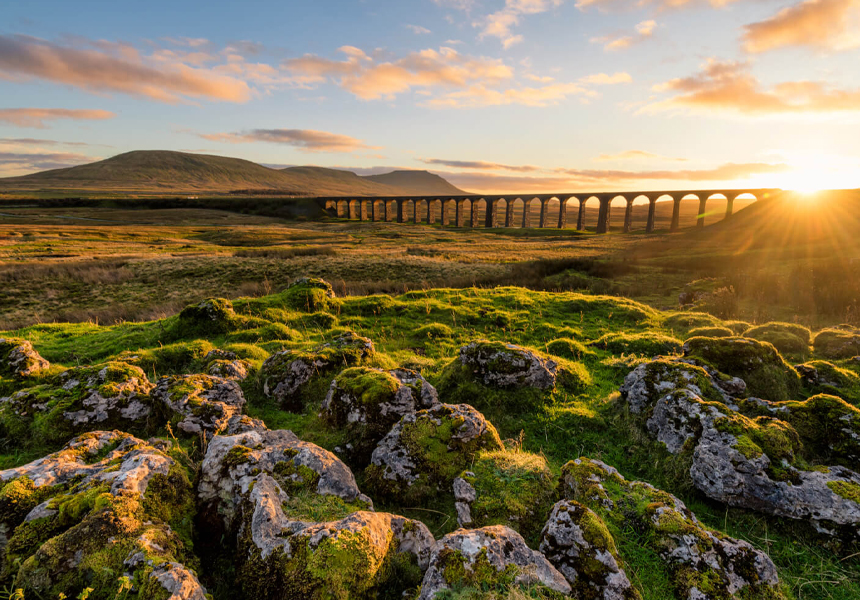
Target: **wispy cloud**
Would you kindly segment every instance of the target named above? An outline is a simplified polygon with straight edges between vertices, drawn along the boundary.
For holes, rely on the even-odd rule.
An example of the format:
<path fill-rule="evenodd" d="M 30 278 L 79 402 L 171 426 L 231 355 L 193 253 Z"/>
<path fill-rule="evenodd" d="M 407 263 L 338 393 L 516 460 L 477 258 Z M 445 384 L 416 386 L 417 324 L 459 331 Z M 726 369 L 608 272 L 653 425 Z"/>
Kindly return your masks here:
<path fill-rule="evenodd" d="M 744 47 L 747 52 L 759 53 L 786 47 L 804 46 L 818 50 L 831 51 L 844 51 L 860 47 L 860 0 L 806 0 L 796 5 L 784 8 L 768 19 L 745 26 L 743 37 Z"/>
<path fill-rule="evenodd" d="M 57 146 L 84 147 L 94 146 L 105 147 L 113 147 L 102 144 L 92 144 L 84 142 L 71 142 L 45 139 L 29 138 L 0 138 L 0 144 L 10 144 L 28 146 L 48 146 L 52 147 Z"/>
<path fill-rule="evenodd" d="M 92 42 L 78 37 L 62 44 L 22 35 L 0 35 L 0 78 L 15 81 L 39 79 L 102 94 L 116 92 L 168 103 L 176 103 L 199 99 L 232 102 L 245 102 L 253 95 L 248 81 L 263 84 L 277 79 L 277 71 L 269 65 L 246 63 L 242 57 L 234 53 L 216 56 L 198 46 L 196 41 L 184 41 L 185 49 L 159 49 L 146 56 L 129 44 L 110 42 Z"/>
<path fill-rule="evenodd" d="M 304 152 L 323 152 L 334 153 L 351 152 L 364 149 L 378 149 L 379 147 L 367 145 L 361 140 L 349 136 L 322 131 L 293 129 L 256 129 L 248 131 L 231 133 L 197 134 L 203 138 L 213 142 L 236 143 L 265 142 L 293 146 Z"/>
<path fill-rule="evenodd" d="M 425 35 L 433 32 L 425 27 L 411 24 L 407 24 L 405 27 L 417 35 Z"/>
<path fill-rule="evenodd" d="M 698 74 L 684 78 L 675 79 L 654 87 L 655 91 L 674 93 L 671 97 L 645 106 L 638 112 L 649 112 L 680 109 L 690 111 L 713 113 L 722 112 L 753 116 L 839 113 L 860 111 L 860 89 L 840 89 L 823 82 L 813 81 L 782 82 L 767 88 L 750 72 L 748 62 L 727 62 L 709 59 Z"/>
<path fill-rule="evenodd" d="M 508 48 L 513 45 L 522 41 L 524 37 L 520 34 L 514 34 L 512 29 L 520 23 L 521 18 L 525 15 L 530 15 L 545 12 L 561 5 L 564 0 L 505 0 L 504 8 L 474 22 L 473 26 L 480 28 L 479 40 L 488 37 L 497 37 L 502 43 L 504 48 Z"/>
<path fill-rule="evenodd" d="M 530 165 L 512 165 L 483 161 L 467 161 L 432 158 L 420 158 L 419 160 L 425 164 L 446 166 L 447 167 L 474 170 L 503 170 L 515 172 L 531 172 L 542 171 L 541 167 Z"/>
<path fill-rule="evenodd" d="M 577 0 L 576 7 L 582 10 L 594 7 L 601 11 L 622 10 L 641 9 L 642 7 L 653 6 L 661 10 L 669 10 L 686 8 L 696 6 L 709 6 L 715 8 L 721 8 L 742 0 Z"/>
<path fill-rule="evenodd" d="M 63 119 L 78 120 L 101 120 L 110 119 L 116 116 L 113 112 L 102 110 L 70 109 L 24 108 L 0 109 L 0 122 L 20 127 L 36 128 L 43 129 L 48 127 L 47 122 Z"/>
<path fill-rule="evenodd" d="M 632 77 L 629 73 L 623 72 L 617 72 L 611 75 L 604 73 L 598 73 L 581 78 L 579 81 L 584 84 L 601 85 L 612 85 L 632 82 Z"/>
<path fill-rule="evenodd" d="M 689 160 L 687 158 L 669 157 L 641 150 L 629 150 L 614 154 L 601 154 L 594 160 L 603 161 L 617 161 L 650 160 L 661 161 L 684 162 Z"/>
<path fill-rule="evenodd" d="M 590 38 L 592 43 L 604 44 L 603 45 L 605 51 L 615 51 L 625 49 L 651 38 L 657 26 L 656 20 L 647 20 L 639 23 L 635 26 L 635 34 L 627 35 L 612 35 Z"/>
<path fill-rule="evenodd" d="M 491 89 L 483 85 L 476 85 L 460 91 L 448 93 L 428 100 L 423 105 L 432 108 L 471 108 L 491 106 L 520 105 L 535 107 L 543 107 L 557 104 L 573 96 L 579 96 L 585 98 L 596 97 L 597 93 L 579 84 L 571 83 L 559 83 L 536 87 L 527 87 L 510 88 L 502 90 Z"/>

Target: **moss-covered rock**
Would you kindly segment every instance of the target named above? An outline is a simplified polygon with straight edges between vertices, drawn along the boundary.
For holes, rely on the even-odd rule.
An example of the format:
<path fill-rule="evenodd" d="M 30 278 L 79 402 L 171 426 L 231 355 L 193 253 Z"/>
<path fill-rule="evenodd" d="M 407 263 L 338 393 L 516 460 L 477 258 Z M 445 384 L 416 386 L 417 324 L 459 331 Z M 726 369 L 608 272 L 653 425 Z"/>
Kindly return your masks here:
<path fill-rule="evenodd" d="M 567 580 L 573 589 L 572 597 L 584 600 L 640 600 L 641 596 L 633 586 L 623 570 L 613 537 L 599 516 L 590 509 L 575 501 L 561 500 L 554 505 L 542 533 L 539 549 Z"/>
<path fill-rule="evenodd" d="M 795 368 L 801 376 L 804 387 L 814 393 L 824 393 L 838 396 L 855 405 L 860 404 L 860 377 L 852 371 L 838 367 L 832 363 L 820 360 L 814 360 L 803 364 L 795 365 Z"/>
<path fill-rule="evenodd" d="M 471 369 L 475 377 L 487 386 L 499 388 L 514 388 L 529 387 L 546 390 L 555 387 L 558 368 L 558 362 L 546 358 L 531 350 L 507 343 L 482 340 L 471 343 L 461 348 L 458 360 L 462 365 Z"/>
<path fill-rule="evenodd" d="M 453 487 L 459 526 L 464 527 L 482 527 L 490 525 L 506 525 L 515 530 L 528 540 L 536 541 L 552 504 L 556 481 L 544 457 L 536 454 L 505 449 L 479 452 L 469 466 L 454 482 Z"/>
<path fill-rule="evenodd" d="M 737 597 L 766 600 L 784 598 L 779 590 L 776 567 L 767 555 L 755 549 L 747 542 L 734 539 L 705 528 L 680 499 L 643 482 L 627 481 L 613 468 L 597 460 L 582 458 L 566 463 L 562 471 L 561 491 L 565 500 L 577 502 L 589 508 L 615 532 L 630 528 L 640 532 L 640 536 L 661 559 L 679 597 L 717 600 Z"/>
<path fill-rule="evenodd" d="M 714 338 L 731 337 L 737 335 L 735 331 L 727 327 L 718 327 L 708 326 L 706 327 L 698 327 L 690 330 L 685 337 L 687 339 L 694 337 L 710 337 Z"/>
<path fill-rule="evenodd" d="M 833 328 L 820 331 L 813 340 L 813 344 L 815 355 L 822 358 L 831 359 L 842 359 L 849 358 L 860 355 L 860 333 L 854 330 L 838 329 Z"/>
<path fill-rule="evenodd" d="M 743 332 L 743 337 L 769 342 L 775 346 L 780 352 L 791 353 L 807 353 L 812 336 L 811 332 L 807 327 L 798 324 L 782 322 L 770 322 L 752 327 Z M 785 344 L 785 348 L 780 345 Z"/>
<path fill-rule="evenodd" d="M 574 361 L 579 361 L 586 357 L 594 354 L 594 352 L 582 343 L 571 338 L 560 338 L 550 341 L 546 346 L 546 351 L 550 354 L 566 359 Z"/>
<path fill-rule="evenodd" d="M 502 444 L 496 430 L 477 410 L 467 405 L 440 405 L 404 416 L 382 440 L 372 454 L 371 463 L 365 471 L 366 478 L 374 493 L 387 498 L 395 498 L 402 502 L 414 503 L 438 496 L 440 492 L 450 493 L 454 479 L 463 472 L 481 450 L 502 450 Z"/>
<path fill-rule="evenodd" d="M 684 336 L 692 329 L 702 327 L 719 327 L 723 326 L 723 321 L 707 313 L 699 312 L 680 312 L 673 313 L 663 319 L 662 324 L 665 329 L 672 331 L 675 335 Z"/>
<path fill-rule="evenodd" d="M 282 295 L 287 305 L 292 309 L 310 313 L 327 310 L 332 305 L 332 300 L 335 296 L 332 286 L 323 279 L 303 277 L 295 281 L 284 291 Z"/>
<path fill-rule="evenodd" d="M 367 338 L 348 332 L 310 351 L 286 350 L 271 355 L 263 364 L 258 375 L 259 382 L 263 393 L 281 404 L 286 410 L 301 411 L 304 407 L 304 388 L 317 379 L 337 368 L 361 365 L 373 357 L 375 353 L 374 344 Z"/>
<path fill-rule="evenodd" d="M 150 393 L 153 387 L 140 367 L 117 361 L 104 364 L 70 369 L 40 385 L 15 392 L 10 397 L 0 398 L 0 435 L 16 445 L 60 444 L 81 433 L 98 429 L 117 428 L 129 431 L 143 431 L 148 426 L 152 411 Z"/>
<path fill-rule="evenodd" d="M 773 345 L 766 342 L 739 337 L 723 338 L 698 338 L 688 339 L 684 345 L 684 356 L 699 363 L 708 365 L 723 373 L 743 379 L 749 393 L 774 401 L 795 399 L 801 390 L 800 375 L 782 357 Z"/>
<path fill-rule="evenodd" d="M 678 354 L 682 348 L 682 342 L 676 338 L 663 334 L 650 332 L 632 333 L 615 332 L 606 334 L 600 338 L 590 343 L 591 346 L 610 351 L 614 354 L 625 354 L 629 353 L 651 357 L 659 355 Z"/>
<path fill-rule="evenodd" d="M 365 367 L 353 367 L 344 370 L 333 380 L 322 406 L 320 416 L 327 425 L 344 433 L 344 445 L 339 453 L 351 464 L 357 466 L 366 466 L 376 445 L 404 415 L 439 404 L 438 395 L 435 389 L 417 372 L 405 369 L 387 371 Z"/>
<path fill-rule="evenodd" d="M 176 424 L 179 430 L 191 434 L 198 434 L 204 432 L 210 434 L 224 430 L 230 418 L 242 411 L 246 401 L 241 389 L 235 381 L 203 374 L 167 376 L 160 379 L 151 393 L 152 400 L 167 417 Z"/>
<path fill-rule="evenodd" d="M 46 369 L 50 366 L 47 360 L 41 357 L 33 347 L 30 341 L 18 338 L 0 338 L 0 375 L 19 377 L 28 377 Z"/>
<path fill-rule="evenodd" d="M 418 600 L 431 600 L 438 594 L 455 586 L 465 586 L 479 589 L 502 590 L 517 586 L 535 586 L 545 588 L 561 595 L 570 593 L 571 587 L 563 577 L 540 552 L 529 549 L 521 536 L 511 529 L 500 525 L 478 529 L 458 530 L 440 539 L 434 547 L 429 566 L 422 582 Z"/>
<path fill-rule="evenodd" d="M 194 512 L 192 488 L 187 472 L 173 459 L 155 446 L 124 433 L 97 431 L 76 438 L 60 451 L 18 468 L 1 471 L 0 505 L 14 496 L 16 511 L 3 511 L 2 526 L 8 539 L 4 549 L 4 578 L 29 596 L 56 598 L 61 593 L 74 598 L 86 588 L 93 588 L 90 598 L 107 600 L 115 597 L 119 575 L 126 574 L 141 598 L 166 598 L 180 590 L 188 600 L 203 600 L 205 592 L 191 569 L 197 563 L 192 552 L 189 526 Z"/>
<path fill-rule="evenodd" d="M 264 599 L 337 598 L 373 598 L 380 588 L 398 595 L 419 583 L 434 541 L 424 524 L 391 514 L 368 512 L 373 504 L 359 491 L 351 471 L 331 453 L 297 438 L 290 432 L 254 428 L 234 436 L 216 436 L 209 444 L 203 463 L 198 495 L 201 506 L 200 530 L 235 560 L 238 586 L 244 596 Z"/>

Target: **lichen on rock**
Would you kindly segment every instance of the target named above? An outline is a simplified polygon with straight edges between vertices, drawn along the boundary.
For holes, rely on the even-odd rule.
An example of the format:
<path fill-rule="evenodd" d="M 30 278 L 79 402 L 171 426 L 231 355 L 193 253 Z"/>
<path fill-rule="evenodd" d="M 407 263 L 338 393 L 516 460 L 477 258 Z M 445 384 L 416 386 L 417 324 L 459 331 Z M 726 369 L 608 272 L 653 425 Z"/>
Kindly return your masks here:
<path fill-rule="evenodd" d="M 566 464 L 562 471 L 561 491 L 564 499 L 585 505 L 604 521 L 619 529 L 623 526 L 647 533 L 642 537 L 664 563 L 679 597 L 713 600 L 738 596 L 745 598 L 767 600 L 782 598 L 775 566 L 768 556 L 744 541 L 734 539 L 704 527 L 681 500 L 644 482 L 627 481 L 613 468 L 597 460 L 581 458 Z"/>
<path fill-rule="evenodd" d="M 376 445 L 403 416 L 439 404 L 437 391 L 419 373 L 406 369 L 387 371 L 365 367 L 353 367 L 342 371 L 332 382 L 322 406 L 320 416 L 327 425 L 344 433 L 344 445 L 339 453 L 351 464 L 362 466 L 367 464 Z"/>
<path fill-rule="evenodd" d="M 559 571 L 540 553 L 529 548 L 521 536 L 512 529 L 499 525 L 476 529 L 459 529 L 441 538 L 433 549 L 429 566 L 421 584 L 421 590 L 417 600 L 432 600 L 438 593 L 456 586 L 473 587 L 479 589 L 494 589 L 517 586 L 539 586 L 561 594 L 569 594 L 572 588 Z"/>
<path fill-rule="evenodd" d="M 4 375 L 16 377 L 28 377 L 46 369 L 50 366 L 49 362 L 40 356 L 30 341 L 17 338 L 0 338 L 0 375 Z"/>
<path fill-rule="evenodd" d="M 534 351 L 511 344 L 500 342 L 483 341 L 473 342 L 461 348 L 458 359 L 461 364 L 471 369 L 475 377 L 487 386 L 501 388 L 514 388 L 529 387 L 545 390 L 555 388 L 558 371 L 558 361 L 540 356 Z"/>
<path fill-rule="evenodd" d="M 205 432 L 209 434 L 222 431 L 232 416 L 241 413 L 246 401 L 241 389 L 235 381 L 209 375 L 195 374 L 163 377 L 157 383 L 151 394 L 154 403 L 167 414 L 169 419 L 175 421 L 178 428 L 185 433 L 194 434 Z"/>
<path fill-rule="evenodd" d="M 482 414 L 469 405 L 440 405 L 404 416 L 380 442 L 372 454 L 371 463 L 364 472 L 375 494 L 408 502 L 419 502 L 438 495 L 440 491 L 450 492 L 454 481 L 481 450 L 501 450 L 503 446 L 496 430 Z"/>
<path fill-rule="evenodd" d="M 376 353 L 371 340 L 351 332 L 339 336 L 330 342 L 321 345 L 311 351 L 287 350 L 274 353 L 263 363 L 258 376 L 262 391 L 266 396 L 279 402 L 286 410 L 301 411 L 304 405 L 302 394 L 303 388 L 314 378 L 330 372 L 336 367 L 355 366 L 364 363 Z"/>

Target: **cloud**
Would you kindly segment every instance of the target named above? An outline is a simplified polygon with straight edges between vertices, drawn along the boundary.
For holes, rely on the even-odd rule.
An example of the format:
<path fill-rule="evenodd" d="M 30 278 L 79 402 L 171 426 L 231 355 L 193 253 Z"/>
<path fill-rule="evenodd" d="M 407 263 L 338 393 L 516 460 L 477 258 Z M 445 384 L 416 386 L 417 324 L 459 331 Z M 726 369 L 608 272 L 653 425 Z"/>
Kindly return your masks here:
<path fill-rule="evenodd" d="M 314 130 L 282 129 L 256 129 L 248 131 L 235 133 L 196 134 L 209 141 L 229 143 L 239 143 L 262 142 L 283 144 L 295 147 L 304 152 L 351 152 L 362 149 L 378 149 L 379 147 L 366 145 L 363 141 L 349 136 Z"/>
<path fill-rule="evenodd" d="M 61 45 L 36 38 L 18 35 L 6 36 L 0 35 L 0 78 L 15 81 L 38 79 L 71 86 L 95 93 L 117 92 L 173 104 L 195 98 L 232 102 L 244 102 L 251 98 L 251 89 L 245 80 L 244 70 L 235 68 L 241 57 L 226 61 L 224 69 L 200 66 L 210 59 L 210 54 L 197 52 L 181 52 L 163 51 L 144 57 L 134 48 L 126 44 L 107 42 L 77 42 L 77 45 Z M 258 77 L 259 66 L 249 65 L 247 77 Z"/>
<path fill-rule="evenodd" d="M 597 97 L 596 93 L 578 84 L 568 83 L 535 87 L 524 87 L 501 90 L 490 89 L 483 85 L 476 85 L 463 90 L 446 94 L 426 101 L 423 105 L 432 108 L 469 108 L 518 104 L 533 107 L 543 107 L 557 104 L 571 96 L 580 96 L 584 98 Z"/>
<path fill-rule="evenodd" d="M 604 73 L 593 74 L 582 78 L 579 81 L 584 84 L 603 85 L 609 85 L 632 82 L 632 78 L 629 73 L 623 72 L 616 72 L 615 74 L 611 75 Z"/>
<path fill-rule="evenodd" d="M 844 51 L 860 47 L 860 0 L 806 0 L 796 5 L 784 8 L 768 19 L 745 26 L 743 37 L 744 49 L 751 53 L 760 53 L 785 47 L 804 46 L 818 50 L 831 51 Z"/>
<path fill-rule="evenodd" d="M 539 167 L 531 165 L 511 165 L 482 161 L 470 161 L 452 160 L 432 158 L 420 158 L 419 160 L 425 164 L 446 166 L 453 168 L 458 168 L 474 170 L 503 170 L 515 172 L 534 172 L 543 170 Z"/>
<path fill-rule="evenodd" d="M 684 78 L 675 79 L 654 87 L 655 91 L 675 93 L 672 97 L 645 106 L 638 112 L 649 112 L 679 109 L 700 112 L 725 112 L 751 116 L 761 116 L 787 114 L 819 114 L 853 112 L 860 111 L 860 89 L 840 89 L 823 82 L 811 81 L 782 82 L 767 89 L 749 71 L 749 64 L 742 62 L 727 62 L 709 59 L 698 74 Z"/>
<path fill-rule="evenodd" d="M 471 11 L 477 4 L 478 0 L 432 0 L 434 4 L 442 7 L 455 9 L 467 12 Z"/>
<path fill-rule="evenodd" d="M 415 34 L 418 35 L 430 34 L 431 32 L 430 30 L 424 27 L 410 24 L 404 25 Z"/>
<path fill-rule="evenodd" d="M 685 158 L 669 157 L 645 151 L 637 150 L 629 150 L 614 154 L 601 154 L 594 160 L 603 161 L 638 160 L 654 160 L 680 162 L 685 162 L 689 160 Z"/>
<path fill-rule="evenodd" d="M 0 177 L 17 176 L 40 171 L 68 167 L 92 162 L 100 159 L 76 153 L 38 152 L 19 152 L 7 149 L 0 149 Z M 7 144 L 4 140 L 0 144 Z"/>
<path fill-rule="evenodd" d="M 91 144 L 83 142 L 70 142 L 44 139 L 26 138 L 0 138 L 0 144 L 8 144 L 30 146 L 61 146 L 84 147 L 92 146 L 109 147 L 113 147 L 100 144 Z"/>
<path fill-rule="evenodd" d="M 755 175 L 778 173 L 790 170 L 789 165 L 780 163 L 727 163 L 717 167 L 708 169 L 658 170 L 639 171 L 558 169 L 555 172 L 571 176 L 580 181 L 609 182 L 617 182 L 635 180 L 662 180 L 699 182 L 706 181 L 730 181 L 748 178 Z"/>
<path fill-rule="evenodd" d="M 513 77 L 513 71 L 500 60 L 481 57 L 473 57 L 461 54 L 452 48 L 428 49 L 410 53 L 403 57 L 392 61 L 380 62 L 355 47 L 345 46 L 339 49 L 346 56 L 346 60 L 338 61 L 308 54 L 302 57 L 285 61 L 285 67 L 292 72 L 296 81 L 307 85 L 323 82 L 330 79 L 359 98 L 366 100 L 379 99 L 393 99 L 396 95 L 415 89 L 428 89 L 437 87 L 460 88 L 476 83 L 496 85 Z"/>
<path fill-rule="evenodd" d="M 635 35 L 626 35 L 606 36 L 591 38 L 592 43 L 604 44 L 604 51 L 614 51 L 628 48 L 634 45 L 642 42 L 652 37 L 657 24 L 655 20 L 648 20 L 638 23 L 635 27 L 636 32 Z"/>
<path fill-rule="evenodd" d="M 0 122 L 20 127 L 38 128 L 43 129 L 49 127 L 45 122 L 61 119 L 84 120 L 103 120 L 115 117 L 114 113 L 103 110 L 63 109 L 28 108 L 12 108 L 8 109 L 0 109 Z"/>
<path fill-rule="evenodd" d="M 506 49 L 523 40 L 523 35 L 512 33 L 512 28 L 518 25 L 522 16 L 541 13 L 561 5 L 564 0 L 505 0 L 505 7 L 502 9 L 474 22 L 472 26 L 480 28 L 479 39 L 483 39 L 487 37 L 497 37 Z"/>
<path fill-rule="evenodd" d="M 639 9 L 649 6 L 654 6 L 661 10 L 669 10 L 686 8 L 696 6 L 710 6 L 714 8 L 722 8 L 730 4 L 741 1 L 742 0 L 578 0 L 575 6 L 579 9 L 583 11 L 591 7 L 595 7 L 599 10 L 605 12 L 612 10 L 626 10 Z"/>

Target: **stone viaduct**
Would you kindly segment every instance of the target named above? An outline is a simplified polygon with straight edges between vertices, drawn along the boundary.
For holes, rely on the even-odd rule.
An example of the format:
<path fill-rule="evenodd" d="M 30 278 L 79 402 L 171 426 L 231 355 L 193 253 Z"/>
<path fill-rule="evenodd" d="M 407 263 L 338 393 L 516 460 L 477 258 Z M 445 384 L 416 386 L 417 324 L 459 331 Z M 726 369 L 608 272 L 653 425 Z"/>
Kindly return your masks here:
<path fill-rule="evenodd" d="M 626 192 L 523 194 L 439 196 L 320 197 L 315 199 L 325 210 L 336 215 L 344 214 L 351 219 L 389 221 L 395 210 L 397 223 L 406 222 L 407 207 L 411 204 L 412 221 L 419 224 L 426 209 L 426 224 L 436 223 L 437 208 L 441 226 L 476 227 L 479 221 L 479 202 L 485 202 L 484 227 L 532 227 L 532 202 L 540 202 L 539 228 L 551 227 L 564 228 L 567 223 L 569 201 L 577 202 L 577 230 L 585 230 L 585 209 L 589 202 L 596 201 L 599 207 L 597 226 L 597 233 L 609 232 L 611 205 L 614 200 L 624 201 L 626 205 L 623 232 L 628 232 L 632 229 L 633 206 L 636 200 L 647 200 L 649 205 L 646 232 L 654 232 L 656 202 L 661 199 L 669 199 L 674 203 L 670 231 L 679 230 L 680 205 L 683 200 L 699 200 L 697 227 L 704 227 L 707 200 L 720 195 L 727 201 L 726 218 L 732 215 L 734 201 L 740 196 L 751 196 L 758 200 L 773 197 L 783 191 L 778 189 L 713 189 L 709 190 L 689 190 Z M 549 223 L 547 207 L 551 200 L 559 201 L 558 223 Z M 515 225 L 514 213 L 518 202 L 522 207 L 522 221 Z M 425 208 L 419 210 L 422 202 Z"/>

